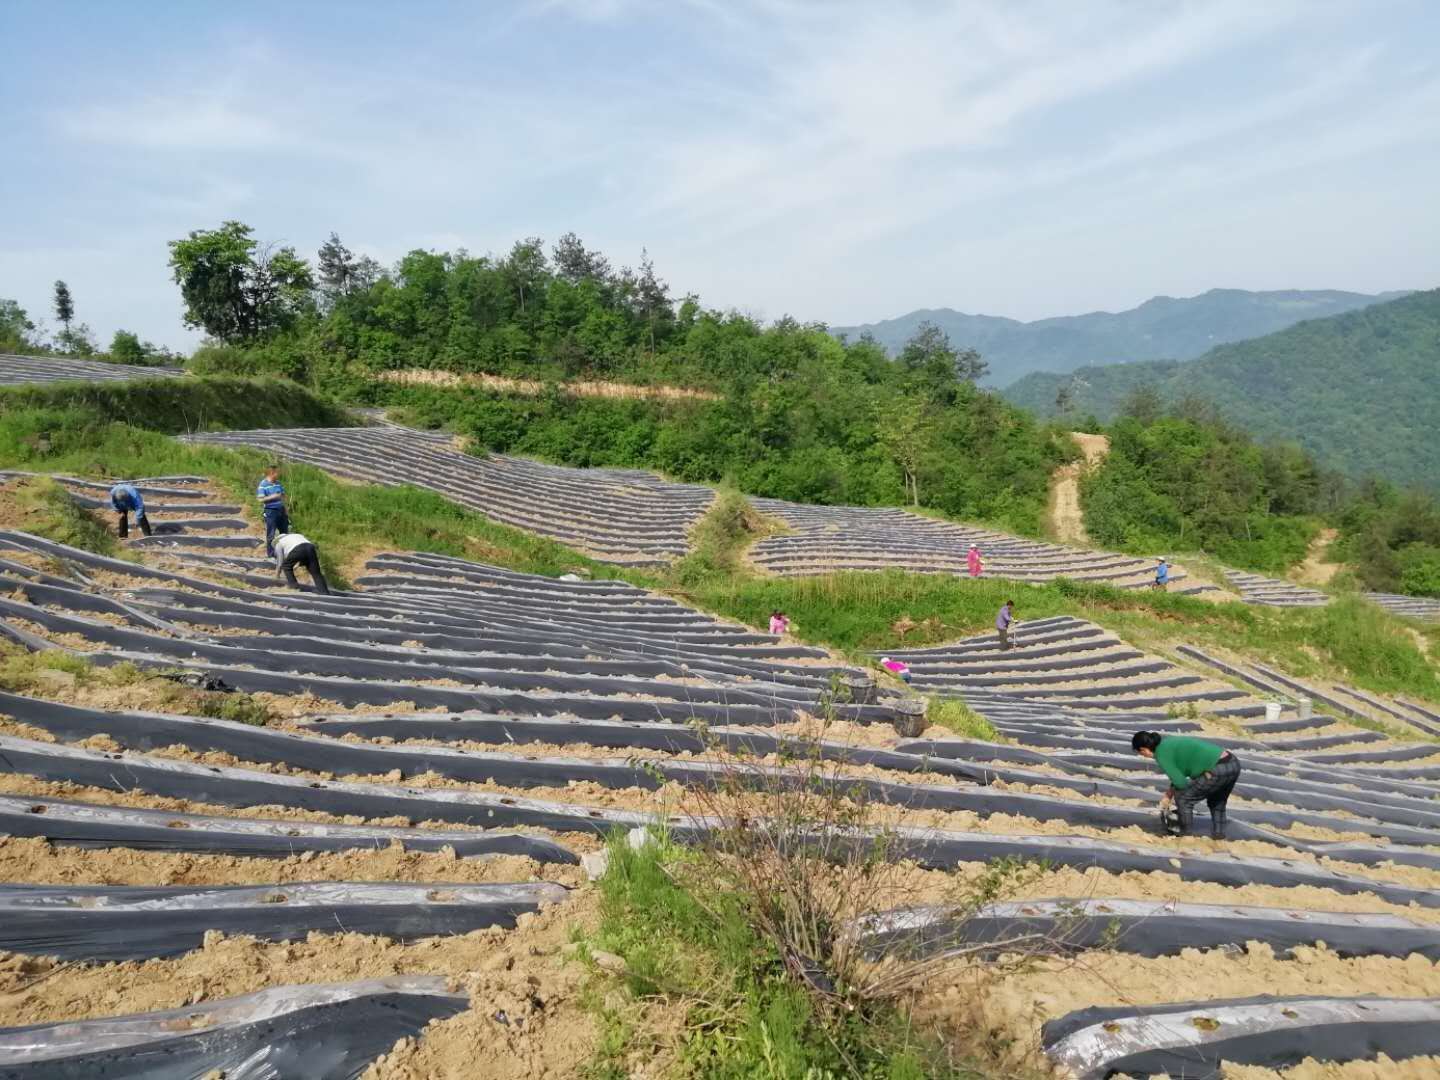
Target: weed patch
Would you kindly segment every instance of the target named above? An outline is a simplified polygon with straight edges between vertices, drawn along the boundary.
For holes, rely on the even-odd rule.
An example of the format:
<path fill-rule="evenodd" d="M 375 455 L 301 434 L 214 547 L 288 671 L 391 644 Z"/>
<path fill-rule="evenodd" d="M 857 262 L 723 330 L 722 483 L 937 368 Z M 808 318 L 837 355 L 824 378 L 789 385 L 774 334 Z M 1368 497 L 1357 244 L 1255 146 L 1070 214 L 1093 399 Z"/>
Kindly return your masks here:
<path fill-rule="evenodd" d="M 691 546 L 689 554 L 675 563 L 666 576 L 681 588 L 689 588 L 712 581 L 732 579 L 743 572 L 742 560 L 746 549 L 756 541 L 786 531 L 783 523 L 757 512 L 742 494 L 732 489 L 721 489 L 712 505 L 691 530 Z"/>
<path fill-rule="evenodd" d="M 928 698 L 927 719 L 930 724 L 942 726 L 964 738 L 997 743 L 1007 741 L 987 718 L 976 712 L 958 698 L 944 698 L 936 696 Z"/>
<path fill-rule="evenodd" d="M 0 527 L 17 529 L 77 548 L 110 556 L 121 555 L 115 536 L 91 514 L 80 508 L 58 483 L 46 477 L 18 478 L 0 487 Z"/>

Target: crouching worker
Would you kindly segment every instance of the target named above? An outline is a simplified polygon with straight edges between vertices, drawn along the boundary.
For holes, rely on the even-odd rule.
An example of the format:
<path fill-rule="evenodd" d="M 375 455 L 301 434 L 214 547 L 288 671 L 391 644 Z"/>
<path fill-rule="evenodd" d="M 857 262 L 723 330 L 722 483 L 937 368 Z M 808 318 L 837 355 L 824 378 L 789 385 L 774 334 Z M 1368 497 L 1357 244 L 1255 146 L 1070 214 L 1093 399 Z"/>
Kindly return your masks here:
<path fill-rule="evenodd" d="M 1142 730 L 1132 736 L 1132 748 L 1137 754 L 1155 761 L 1170 780 L 1170 786 L 1162 800 L 1162 805 L 1174 803 L 1181 835 L 1193 833 L 1195 806 L 1203 800 L 1210 812 L 1212 839 L 1225 839 L 1227 802 L 1241 772 L 1239 760 L 1229 751 L 1215 744 L 1190 736 L 1168 735 Z"/>
<path fill-rule="evenodd" d="M 118 514 L 118 534 L 120 538 L 128 538 L 129 530 L 129 514 L 133 511 L 136 518 L 136 523 L 144 536 L 152 536 L 152 529 L 147 517 L 142 495 L 133 484 L 121 483 L 112 487 L 109 494 L 112 507 Z"/>
<path fill-rule="evenodd" d="M 274 542 L 277 565 L 277 578 L 283 573 L 290 587 L 298 589 L 299 585 L 295 573 L 295 566 L 300 565 L 305 567 L 313 581 L 315 589 L 320 594 L 329 595 L 328 584 L 321 569 L 316 546 L 300 533 L 285 532 L 276 536 Z"/>
<path fill-rule="evenodd" d="M 904 662 L 886 656 L 881 658 L 881 664 L 882 668 L 908 685 L 913 681 L 909 666 Z"/>

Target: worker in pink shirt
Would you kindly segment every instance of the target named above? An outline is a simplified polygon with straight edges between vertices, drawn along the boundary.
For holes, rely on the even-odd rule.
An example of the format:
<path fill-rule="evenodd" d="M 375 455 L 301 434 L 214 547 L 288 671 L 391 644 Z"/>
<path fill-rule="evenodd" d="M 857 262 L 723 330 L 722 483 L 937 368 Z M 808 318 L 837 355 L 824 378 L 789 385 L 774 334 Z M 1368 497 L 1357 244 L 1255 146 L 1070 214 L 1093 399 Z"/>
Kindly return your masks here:
<path fill-rule="evenodd" d="M 903 662 L 886 656 L 881 658 L 881 667 L 908 685 L 911 681 L 911 675 L 909 666 Z"/>
<path fill-rule="evenodd" d="M 983 569 L 981 555 L 976 544 L 972 543 L 969 548 L 967 556 L 967 565 L 970 578 L 976 578 L 980 576 Z"/>
<path fill-rule="evenodd" d="M 769 625 L 769 630 L 772 635 L 782 636 L 789 633 L 791 625 L 788 617 L 781 610 L 773 610 L 770 618 Z"/>

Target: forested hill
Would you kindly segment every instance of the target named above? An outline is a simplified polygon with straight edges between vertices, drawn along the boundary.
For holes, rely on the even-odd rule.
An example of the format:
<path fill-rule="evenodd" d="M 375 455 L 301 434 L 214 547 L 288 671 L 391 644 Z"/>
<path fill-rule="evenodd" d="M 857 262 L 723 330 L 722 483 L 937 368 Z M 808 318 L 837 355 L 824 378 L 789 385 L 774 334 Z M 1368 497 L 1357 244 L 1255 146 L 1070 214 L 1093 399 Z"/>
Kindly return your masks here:
<path fill-rule="evenodd" d="M 1260 438 L 1294 440 L 1311 451 L 1321 462 L 1355 476 L 1377 474 L 1396 482 L 1440 490 L 1440 440 L 1435 437 L 1440 411 L 1440 290 L 1433 290 L 1337 316 L 1305 322 L 1259 339 L 1220 346 L 1194 361 L 1105 365 L 1066 374 L 1037 374 L 1026 377 L 1004 391 L 1010 401 L 1045 415 L 1057 412 L 1057 398 L 1068 388 L 1070 413 L 1111 419 L 1138 387 L 1153 386 L 1166 403 L 1178 402 L 1187 397 L 1209 399 L 1229 419 Z"/>
<path fill-rule="evenodd" d="M 853 339 L 866 332 L 895 354 L 923 322 L 933 322 L 959 347 L 978 349 L 989 366 L 988 384 L 1002 387 L 1033 371 L 1069 372 L 1086 365 L 1118 363 L 1164 358 L 1183 360 L 1195 358 L 1216 345 L 1266 335 L 1304 320 L 1339 314 L 1406 295 L 1400 292 L 1371 295 L 1331 290 L 1255 292 L 1231 289 L 1214 289 L 1193 298 L 1154 297 L 1132 310 L 1056 317 L 1027 322 L 984 315 L 971 315 L 949 309 L 918 310 L 894 319 L 866 325 L 833 329 Z"/>

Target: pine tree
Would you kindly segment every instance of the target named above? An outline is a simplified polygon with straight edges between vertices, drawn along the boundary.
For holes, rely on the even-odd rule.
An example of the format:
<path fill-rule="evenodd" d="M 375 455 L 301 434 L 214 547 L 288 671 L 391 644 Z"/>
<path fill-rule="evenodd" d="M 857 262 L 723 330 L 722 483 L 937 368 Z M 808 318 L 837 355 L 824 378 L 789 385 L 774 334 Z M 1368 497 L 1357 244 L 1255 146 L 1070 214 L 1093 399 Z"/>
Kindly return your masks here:
<path fill-rule="evenodd" d="M 64 325 L 64 339 L 69 339 L 70 327 L 75 314 L 73 300 L 67 284 L 62 280 L 57 280 L 54 285 L 54 308 L 57 319 Z"/>

